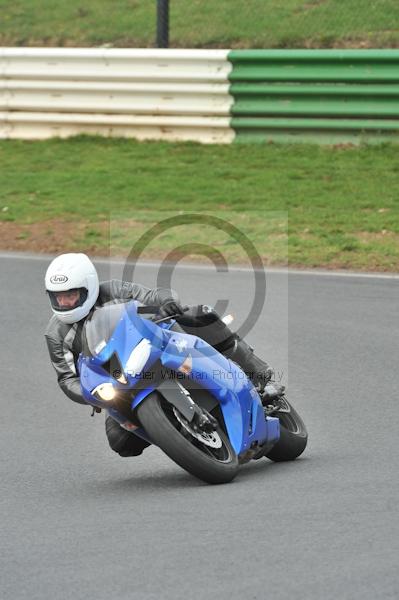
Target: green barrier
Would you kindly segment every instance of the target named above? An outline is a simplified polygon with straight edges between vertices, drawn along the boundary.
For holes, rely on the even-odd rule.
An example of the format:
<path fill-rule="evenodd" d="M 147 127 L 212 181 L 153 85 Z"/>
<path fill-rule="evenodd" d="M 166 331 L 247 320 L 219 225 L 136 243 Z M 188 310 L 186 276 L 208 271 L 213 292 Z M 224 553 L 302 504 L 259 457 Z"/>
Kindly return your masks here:
<path fill-rule="evenodd" d="M 385 140 L 387 135 L 395 141 L 399 132 L 399 50 L 236 50 L 229 53 L 228 58 L 233 67 L 229 77 L 231 83 L 230 92 L 234 99 L 231 111 L 233 117 L 232 124 L 236 134 L 236 141 L 243 141 L 242 136 L 248 141 L 271 140 L 284 137 L 278 134 L 293 132 L 298 140 L 303 136 L 309 140 L 309 132 L 316 141 L 318 132 L 321 138 L 334 140 L 340 132 L 345 132 L 344 141 L 367 140 L 375 136 Z M 335 132 L 331 137 L 325 134 L 329 132 Z"/>

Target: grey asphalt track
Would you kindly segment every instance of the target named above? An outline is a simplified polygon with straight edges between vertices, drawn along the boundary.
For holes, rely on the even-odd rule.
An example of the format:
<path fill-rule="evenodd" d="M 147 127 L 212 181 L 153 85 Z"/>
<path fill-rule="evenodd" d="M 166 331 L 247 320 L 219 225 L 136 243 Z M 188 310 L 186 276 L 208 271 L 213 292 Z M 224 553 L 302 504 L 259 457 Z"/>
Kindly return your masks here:
<path fill-rule="evenodd" d="M 232 484 L 212 487 L 193 479 L 152 446 L 140 458 L 122 459 L 108 448 L 104 432 L 103 414 L 90 419 L 89 408 L 73 404 L 58 389 L 42 336 L 50 311 L 41 283 L 48 260 L 2 255 L 0 277 L 1 319 L 1 559 L 0 596 L 3 600 L 42 599 L 174 599 L 211 597 L 220 599 L 393 599 L 399 597 L 399 528 L 398 294 L 399 280 L 387 279 L 269 273 L 267 301 L 256 329 L 247 336 L 258 352 L 267 358 L 289 386 L 289 397 L 309 427 L 309 446 L 302 458 L 292 463 L 274 464 L 266 459 L 246 465 Z M 238 325 L 245 317 L 252 288 L 250 274 L 240 270 L 217 276 L 212 270 L 180 268 L 172 278 L 184 301 L 214 303 L 217 298 L 233 298 L 228 308 L 236 313 Z M 157 270 L 152 266 L 138 269 L 136 280 L 153 286 Z M 118 275 L 118 266 L 99 265 L 102 279 Z"/>

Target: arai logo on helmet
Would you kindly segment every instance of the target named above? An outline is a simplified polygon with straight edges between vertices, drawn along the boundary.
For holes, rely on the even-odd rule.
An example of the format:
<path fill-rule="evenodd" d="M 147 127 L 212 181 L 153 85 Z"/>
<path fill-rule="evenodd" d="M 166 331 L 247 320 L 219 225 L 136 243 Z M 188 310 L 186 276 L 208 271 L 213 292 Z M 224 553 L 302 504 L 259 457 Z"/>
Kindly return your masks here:
<path fill-rule="evenodd" d="M 53 284 L 60 284 L 64 283 L 68 281 L 68 277 L 64 275 L 58 274 L 57 275 L 53 275 L 50 279 L 50 282 Z"/>

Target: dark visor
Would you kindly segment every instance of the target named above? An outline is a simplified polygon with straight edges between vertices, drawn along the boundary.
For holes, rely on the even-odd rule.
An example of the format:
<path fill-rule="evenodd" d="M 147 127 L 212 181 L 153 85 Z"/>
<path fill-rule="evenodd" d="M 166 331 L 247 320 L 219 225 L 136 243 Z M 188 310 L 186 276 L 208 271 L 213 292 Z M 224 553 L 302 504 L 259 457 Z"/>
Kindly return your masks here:
<path fill-rule="evenodd" d="M 87 298 L 88 292 L 87 288 L 75 288 L 68 290 L 64 290 L 57 292 L 47 290 L 50 300 L 53 309 L 59 312 L 69 311 L 83 305 Z M 57 299 L 57 295 L 64 293 L 76 292 L 79 291 L 79 296 L 77 300 L 74 305 L 64 306 L 60 306 Z"/>

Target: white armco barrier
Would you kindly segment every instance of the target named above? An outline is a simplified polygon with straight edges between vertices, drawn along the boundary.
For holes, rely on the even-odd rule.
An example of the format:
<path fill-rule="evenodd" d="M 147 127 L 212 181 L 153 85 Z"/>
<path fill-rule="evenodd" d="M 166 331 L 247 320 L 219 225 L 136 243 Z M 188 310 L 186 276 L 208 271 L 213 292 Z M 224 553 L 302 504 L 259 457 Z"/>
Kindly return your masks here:
<path fill-rule="evenodd" d="M 63 137 L 84 133 L 147 139 L 194 140 L 209 143 L 230 143 L 235 135 L 230 127 L 230 110 L 233 100 L 229 93 L 228 75 L 232 67 L 227 59 L 228 50 L 89 49 L 0 48 L 0 138 L 38 139 L 56 136 Z"/>

